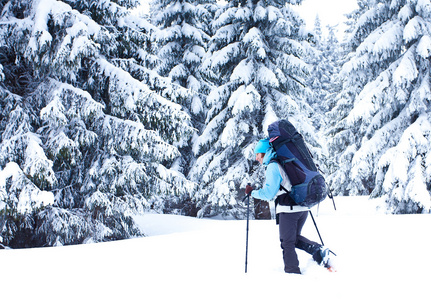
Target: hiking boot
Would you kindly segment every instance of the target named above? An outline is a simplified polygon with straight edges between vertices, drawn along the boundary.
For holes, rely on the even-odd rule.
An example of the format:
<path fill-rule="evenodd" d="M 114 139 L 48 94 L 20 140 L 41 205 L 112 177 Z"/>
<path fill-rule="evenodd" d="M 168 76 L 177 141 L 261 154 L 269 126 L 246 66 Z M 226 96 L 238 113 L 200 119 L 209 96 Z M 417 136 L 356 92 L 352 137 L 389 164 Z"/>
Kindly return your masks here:
<path fill-rule="evenodd" d="M 322 262 L 320 264 L 324 266 L 325 268 L 329 268 L 330 267 L 329 262 L 330 256 L 330 252 L 329 248 L 323 248 L 320 250 L 320 254 L 322 258 Z"/>
<path fill-rule="evenodd" d="M 313 259 L 320 265 L 327 267 L 329 259 L 330 254 L 331 250 L 330 252 L 329 248 L 325 248 L 322 246 L 316 251 L 315 251 L 313 255 Z"/>

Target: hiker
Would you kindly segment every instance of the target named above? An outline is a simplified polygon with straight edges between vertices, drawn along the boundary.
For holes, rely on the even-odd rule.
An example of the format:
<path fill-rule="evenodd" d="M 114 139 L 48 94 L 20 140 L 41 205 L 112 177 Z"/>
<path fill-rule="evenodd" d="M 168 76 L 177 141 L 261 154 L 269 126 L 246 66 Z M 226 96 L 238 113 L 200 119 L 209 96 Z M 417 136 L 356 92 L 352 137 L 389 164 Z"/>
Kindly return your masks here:
<path fill-rule="evenodd" d="M 255 190 L 248 184 L 245 191 L 247 195 L 251 194 L 253 198 L 271 201 L 276 195 L 276 212 L 279 228 L 279 234 L 281 245 L 283 251 L 284 269 L 285 273 L 292 273 L 301 274 L 299 267 L 299 263 L 295 247 L 305 251 L 310 254 L 317 263 L 328 267 L 327 262 L 330 250 L 315 242 L 309 240 L 301 235 L 301 231 L 308 215 L 309 208 L 305 206 L 301 206 L 297 205 L 290 196 L 291 184 L 289 179 L 283 169 L 276 161 L 271 161 L 277 157 L 277 155 L 271 146 L 268 139 L 259 140 L 255 148 L 256 159 L 261 164 L 266 166 L 266 180 L 264 185 L 261 189 Z"/>

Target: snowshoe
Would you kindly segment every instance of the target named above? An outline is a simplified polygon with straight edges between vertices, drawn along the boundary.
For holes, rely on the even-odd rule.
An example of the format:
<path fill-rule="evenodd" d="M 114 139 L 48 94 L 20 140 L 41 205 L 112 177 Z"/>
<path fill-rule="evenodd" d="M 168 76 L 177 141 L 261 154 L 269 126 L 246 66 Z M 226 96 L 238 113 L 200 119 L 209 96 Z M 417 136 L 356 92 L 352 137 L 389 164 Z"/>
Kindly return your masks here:
<path fill-rule="evenodd" d="M 319 251 L 315 254 L 317 254 L 317 259 L 315 259 L 318 263 L 329 271 L 332 272 L 336 272 L 336 270 L 333 263 L 333 255 L 335 255 L 336 254 L 329 249 L 330 248 L 325 248 L 321 247 Z"/>
<path fill-rule="evenodd" d="M 337 271 L 335 267 L 334 256 L 336 256 L 335 253 L 328 249 L 325 249 L 325 254 L 326 255 L 322 256 L 322 265 L 330 272 L 335 272 Z"/>
<path fill-rule="evenodd" d="M 327 263 L 323 266 L 330 272 L 337 272 L 337 270 L 333 264 L 333 263 L 330 258 Z"/>

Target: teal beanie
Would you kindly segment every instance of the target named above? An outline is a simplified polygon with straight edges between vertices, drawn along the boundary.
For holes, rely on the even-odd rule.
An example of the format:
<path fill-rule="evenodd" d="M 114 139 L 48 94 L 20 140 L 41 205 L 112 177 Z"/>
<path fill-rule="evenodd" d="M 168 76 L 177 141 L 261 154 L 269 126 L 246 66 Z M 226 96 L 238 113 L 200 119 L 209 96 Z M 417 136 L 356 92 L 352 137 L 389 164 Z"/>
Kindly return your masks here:
<path fill-rule="evenodd" d="M 260 153 L 266 153 L 266 152 L 270 146 L 269 143 L 269 139 L 262 139 L 260 140 L 259 140 L 255 148 L 254 152 L 255 154 Z"/>

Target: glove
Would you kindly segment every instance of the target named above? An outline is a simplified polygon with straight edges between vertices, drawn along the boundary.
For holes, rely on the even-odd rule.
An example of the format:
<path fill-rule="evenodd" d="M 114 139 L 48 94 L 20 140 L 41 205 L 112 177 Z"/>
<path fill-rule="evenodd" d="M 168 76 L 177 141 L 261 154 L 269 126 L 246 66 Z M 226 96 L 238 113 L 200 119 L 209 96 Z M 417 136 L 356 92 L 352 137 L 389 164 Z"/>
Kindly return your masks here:
<path fill-rule="evenodd" d="M 246 186 L 245 193 L 247 195 L 251 194 L 251 193 L 253 189 L 249 184 Z"/>

